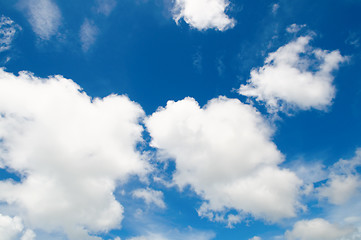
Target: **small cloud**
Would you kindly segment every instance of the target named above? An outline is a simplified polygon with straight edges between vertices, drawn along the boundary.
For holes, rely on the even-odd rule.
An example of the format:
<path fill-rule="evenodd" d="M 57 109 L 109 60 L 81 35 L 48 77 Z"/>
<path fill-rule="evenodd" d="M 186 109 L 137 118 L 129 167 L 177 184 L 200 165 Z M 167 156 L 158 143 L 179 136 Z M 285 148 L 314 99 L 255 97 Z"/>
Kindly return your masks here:
<path fill-rule="evenodd" d="M 351 33 L 350 33 L 348 37 L 345 41 L 345 43 L 349 45 L 357 48 L 360 47 L 360 37 L 357 33 L 353 32 Z"/>
<path fill-rule="evenodd" d="M 12 42 L 15 36 L 17 31 L 21 30 L 21 27 L 8 17 L 4 16 L 1 16 L 0 21 L 0 52 L 2 52 L 10 49 L 11 47 Z"/>
<path fill-rule="evenodd" d="M 278 3 L 274 3 L 276 4 L 273 4 L 272 8 L 272 12 L 273 14 L 277 14 L 278 10 L 279 10 L 280 6 Z"/>
<path fill-rule="evenodd" d="M 113 11 L 117 4 L 118 3 L 114 0 L 97 0 L 97 4 L 96 9 L 97 12 L 106 16 L 109 16 L 112 11 Z"/>
<path fill-rule="evenodd" d="M 286 31 L 289 33 L 295 33 L 299 32 L 302 28 L 306 27 L 306 24 L 300 25 L 298 25 L 294 23 L 295 24 L 293 24 L 288 27 L 287 27 Z"/>
<path fill-rule="evenodd" d="M 344 239 L 351 236 L 356 230 L 354 228 L 346 226 L 342 226 L 335 224 L 333 224 L 325 220 L 320 218 L 315 219 L 298 221 L 294 226 L 292 230 L 285 233 L 285 238 L 288 240 L 317 240 L 321 239 L 324 240 L 333 240 Z"/>
<path fill-rule="evenodd" d="M 312 39 L 311 35 L 300 37 L 281 47 L 276 51 L 269 54 L 265 61 L 264 66 L 251 70 L 250 77 L 246 85 L 241 85 L 239 92 L 243 96 L 253 97 L 258 101 L 266 104 L 267 108 L 270 113 L 274 113 L 278 111 L 283 111 L 287 113 L 290 110 L 308 110 L 312 108 L 320 110 L 324 110 L 331 105 L 335 94 L 335 88 L 333 84 L 334 77 L 332 73 L 339 68 L 340 63 L 346 61 L 347 57 L 342 56 L 338 50 L 332 52 L 325 50 L 313 48 L 309 44 Z"/>
<path fill-rule="evenodd" d="M 195 28 L 199 30 L 216 29 L 220 31 L 224 31 L 235 26 L 235 19 L 231 18 L 225 13 L 230 4 L 228 0 L 200 0 L 196 1 L 192 0 L 176 0 L 173 10 L 173 17 L 177 24 L 182 17 L 186 23 Z"/>
<path fill-rule="evenodd" d="M 19 5 L 22 10 L 24 10 L 27 16 L 28 20 L 32 27 L 34 32 L 38 35 L 40 39 L 44 40 L 48 40 L 58 32 L 58 29 L 61 24 L 61 13 L 57 5 L 53 1 L 49 0 L 22 0 Z"/>
<path fill-rule="evenodd" d="M 163 200 L 163 194 L 161 191 L 157 191 L 149 188 L 145 189 L 139 189 L 135 190 L 132 192 L 132 196 L 135 198 L 140 198 L 144 200 L 147 205 L 153 204 L 159 207 L 160 208 L 165 208 L 166 206 Z"/>
<path fill-rule="evenodd" d="M 87 52 L 91 46 L 95 43 L 96 39 L 96 37 L 98 34 L 98 29 L 93 22 L 92 22 L 87 19 L 85 19 L 81 27 L 80 32 L 80 39 L 82 46 L 82 50 L 85 52 Z"/>

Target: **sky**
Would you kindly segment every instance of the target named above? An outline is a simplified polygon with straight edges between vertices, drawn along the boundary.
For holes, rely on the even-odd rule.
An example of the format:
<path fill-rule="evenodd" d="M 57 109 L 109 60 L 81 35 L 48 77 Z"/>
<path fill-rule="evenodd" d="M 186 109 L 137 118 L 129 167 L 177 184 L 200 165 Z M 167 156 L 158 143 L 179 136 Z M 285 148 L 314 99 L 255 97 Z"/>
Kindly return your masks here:
<path fill-rule="evenodd" d="M 75 0 L 71 1 L 49 0 L 0 0 L 0 235 L 2 240 L 301 240 L 361 240 L 361 14 L 361 0 L 258 0 Z"/>

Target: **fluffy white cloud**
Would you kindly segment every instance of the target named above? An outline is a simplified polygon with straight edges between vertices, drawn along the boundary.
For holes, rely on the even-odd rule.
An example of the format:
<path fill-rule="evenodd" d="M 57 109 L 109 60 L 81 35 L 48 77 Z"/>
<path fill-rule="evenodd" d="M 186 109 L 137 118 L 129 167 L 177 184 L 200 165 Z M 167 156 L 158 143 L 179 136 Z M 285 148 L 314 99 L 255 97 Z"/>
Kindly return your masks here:
<path fill-rule="evenodd" d="M 323 219 L 318 218 L 310 220 L 303 220 L 296 223 L 291 231 L 287 231 L 285 234 L 286 239 L 289 240 L 339 240 L 344 239 L 350 236 L 357 230 L 351 227 L 345 227 L 330 223 Z"/>
<path fill-rule="evenodd" d="M 333 85 L 333 77 L 332 72 L 338 68 L 340 63 L 346 59 L 337 50 L 331 52 L 324 50 L 312 48 L 309 44 L 312 36 L 303 36 L 281 47 L 275 52 L 269 54 L 265 61 L 265 66 L 251 70 L 251 76 L 246 85 L 241 85 L 238 93 L 250 97 L 255 97 L 257 101 L 264 102 L 271 113 L 280 110 L 287 111 L 289 108 L 306 110 L 313 108 L 322 110 L 331 104 L 335 94 L 335 88 Z"/>
<path fill-rule="evenodd" d="M 299 32 L 302 28 L 306 27 L 306 24 L 300 25 L 296 24 L 292 24 L 288 27 L 287 27 L 286 31 L 290 33 L 295 33 Z"/>
<path fill-rule="evenodd" d="M 161 191 L 157 191 L 152 189 L 146 188 L 148 189 L 137 189 L 132 192 L 132 196 L 136 198 L 140 198 L 144 200 L 145 201 L 147 205 L 154 204 L 159 207 L 161 208 L 165 208 L 166 206 L 163 200 L 163 194 Z"/>
<path fill-rule="evenodd" d="M 94 43 L 96 39 L 96 37 L 98 33 L 98 28 L 91 22 L 87 19 L 85 19 L 83 24 L 82 25 L 79 33 L 83 51 L 85 52 L 89 50 L 89 49 Z"/>
<path fill-rule="evenodd" d="M 7 17 L 3 16 L 1 16 L 0 21 L 0 52 L 6 51 L 6 50 L 10 49 L 11 45 L 17 31 L 21 29 L 18 25 L 14 23 L 14 21 Z"/>
<path fill-rule="evenodd" d="M 354 158 L 347 160 L 342 159 L 335 163 L 331 168 L 329 178 L 326 184 L 318 188 L 319 196 L 322 198 L 328 198 L 329 202 L 336 204 L 344 204 L 350 199 L 357 193 L 358 193 L 361 187 L 361 182 L 360 177 L 357 171 L 356 172 L 356 167 L 361 166 L 361 149 L 358 149 Z"/>
<path fill-rule="evenodd" d="M 229 0 L 176 0 L 175 5 L 173 11 L 173 17 L 177 23 L 182 17 L 186 23 L 195 28 L 199 30 L 204 30 L 213 28 L 222 31 L 226 30 L 230 28 L 234 27 L 235 23 L 234 19 L 228 17 L 225 12 L 229 4 Z"/>
<path fill-rule="evenodd" d="M 270 221 L 276 221 L 283 218 L 294 216 L 298 205 L 297 196 L 301 182 L 294 173 L 286 169 L 280 169 L 277 165 L 283 161 L 283 156 L 271 140 L 273 129 L 252 106 L 242 103 L 238 100 L 220 97 L 211 101 L 202 109 L 194 99 L 188 98 L 177 102 L 169 101 L 165 108 L 161 108 L 144 121 L 152 138 L 151 145 L 158 149 L 159 155 L 166 159 L 175 159 L 176 169 L 173 175 L 173 183 L 182 188 L 189 185 L 195 192 L 204 199 L 204 203 L 198 211 L 200 215 L 209 217 L 217 221 L 220 215 L 229 209 L 234 209 L 242 213 L 249 213 L 258 218 L 264 218 Z"/>
<path fill-rule="evenodd" d="M 23 225 L 20 218 L 18 217 L 11 218 L 11 217 L 0 214 L 0 235 L 3 240 L 15 240 L 16 237 L 20 234 L 23 229 Z"/>
<path fill-rule="evenodd" d="M 126 181 L 130 175 L 145 175 L 150 168 L 136 148 L 137 143 L 143 140 L 141 136 L 143 129 L 138 122 L 144 114 L 140 106 L 124 96 L 111 95 L 102 99 L 97 98 L 93 99 L 86 95 L 76 83 L 60 76 L 54 76 L 47 79 L 40 79 L 27 72 L 21 72 L 17 76 L 0 69 L 0 147 L 0 167 L 6 167 L 21 174 L 21 182 L 0 181 L 0 201 L 7 203 L 7 210 L 23 219 L 25 226 L 32 226 L 32 229 L 41 229 L 48 232 L 63 230 L 71 240 L 99 239 L 89 236 L 89 232 L 94 233 L 120 227 L 123 216 L 123 208 L 113 195 L 116 185 Z"/>
<path fill-rule="evenodd" d="M 57 33 L 58 29 L 61 24 L 61 13 L 57 5 L 51 0 L 21 0 L 20 5 L 25 11 L 27 15 L 28 20 L 32 27 L 34 32 L 43 40 L 48 40 Z"/>
<path fill-rule="evenodd" d="M 5 216 L 1 214 L 0 215 L 0 235 L 2 240 L 14 240 L 19 239 L 20 235 L 22 235 L 20 239 L 21 240 L 32 240 L 34 239 L 36 235 L 35 234 L 32 230 L 28 229 L 24 232 L 23 233 L 24 227 L 24 226 L 20 218 L 16 216 L 15 217 Z"/>

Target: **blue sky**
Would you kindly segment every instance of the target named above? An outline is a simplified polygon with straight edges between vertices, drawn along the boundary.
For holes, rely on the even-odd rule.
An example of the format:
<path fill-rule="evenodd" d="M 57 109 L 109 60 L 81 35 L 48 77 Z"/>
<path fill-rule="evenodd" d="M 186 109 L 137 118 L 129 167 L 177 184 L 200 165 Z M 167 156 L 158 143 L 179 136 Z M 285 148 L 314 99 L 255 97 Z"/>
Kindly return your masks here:
<path fill-rule="evenodd" d="M 238 0 L 77 0 L 71 1 L 49 0 L 0 0 L 0 236 L 6 240 L 212 240 L 321 240 L 361 240 L 361 180 L 360 176 L 361 156 L 361 63 L 361 2 L 357 0 L 242 1 Z"/>

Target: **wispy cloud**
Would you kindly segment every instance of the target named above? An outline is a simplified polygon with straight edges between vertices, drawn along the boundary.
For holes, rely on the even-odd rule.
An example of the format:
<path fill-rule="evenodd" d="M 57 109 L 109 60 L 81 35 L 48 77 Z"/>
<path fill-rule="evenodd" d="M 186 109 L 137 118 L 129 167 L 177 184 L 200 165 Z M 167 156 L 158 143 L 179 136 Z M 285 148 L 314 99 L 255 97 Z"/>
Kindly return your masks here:
<path fill-rule="evenodd" d="M 85 19 L 82 25 L 79 33 L 83 51 L 86 52 L 88 51 L 91 46 L 95 43 L 97 35 L 98 35 L 98 29 L 94 23 L 87 19 Z"/>
<path fill-rule="evenodd" d="M 33 31 L 37 34 L 40 39 L 45 40 L 49 40 L 53 36 L 57 34 L 59 26 L 61 25 L 61 21 L 62 17 L 59 7 L 51 0 L 20 0 L 20 8 L 24 10 L 27 16 L 28 20 L 32 27 Z"/>
<path fill-rule="evenodd" d="M 96 10 L 97 12 L 106 16 L 110 15 L 110 14 L 116 6 L 117 4 L 116 0 L 97 0 L 96 3 Z"/>
<path fill-rule="evenodd" d="M 9 17 L 1 16 L 0 21 L 0 52 L 2 52 L 10 49 L 11 47 L 12 42 L 15 36 L 17 31 L 21 30 L 21 27 L 15 23 Z"/>

